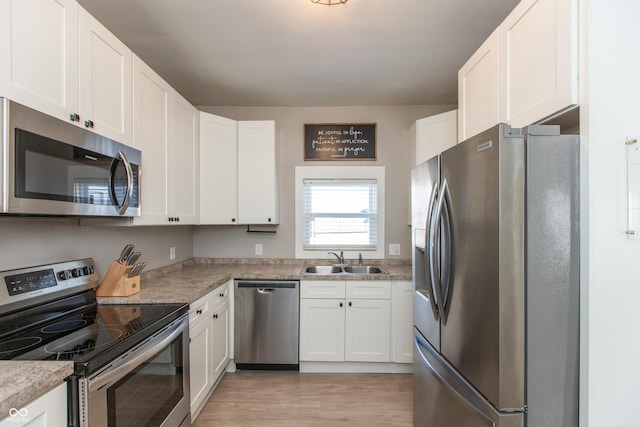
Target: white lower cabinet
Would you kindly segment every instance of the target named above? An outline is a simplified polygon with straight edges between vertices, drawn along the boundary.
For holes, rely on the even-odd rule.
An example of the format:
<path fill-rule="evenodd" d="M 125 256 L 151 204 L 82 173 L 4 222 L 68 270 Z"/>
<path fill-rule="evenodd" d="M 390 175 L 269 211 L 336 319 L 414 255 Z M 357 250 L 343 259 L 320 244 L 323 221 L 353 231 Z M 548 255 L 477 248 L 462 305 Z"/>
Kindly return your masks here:
<path fill-rule="evenodd" d="M 190 378 L 191 418 L 193 422 L 210 396 L 223 373 L 229 360 L 230 353 L 230 302 L 229 297 L 233 282 L 229 281 L 190 305 L 189 315 L 190 347 Z"/>
<path fill-rule="evenodd" d="M 413 359 L 413 320 L 412 316 L 413 310 L 413 283 L 410 281 L 399 281 L 394 283 L 393 310 L 393 318 L 394 324 L 392 329 L 393 333 L 393 361 L 396 363 L 412 363 Z"/>
<path fill-rule="evenodd" d="M 0 420 L 0 427 L 29 427 L 52 426 L 60 426 L 67 425 L 67 384 L 63 383 L 21 408 L 12 408 L 8 416 Z"/>
<path fill-rule="evenodd" d="M 301 281 L 300 319 L 300 361 L 343 362 L 391 362 L 391 281 Z"/>

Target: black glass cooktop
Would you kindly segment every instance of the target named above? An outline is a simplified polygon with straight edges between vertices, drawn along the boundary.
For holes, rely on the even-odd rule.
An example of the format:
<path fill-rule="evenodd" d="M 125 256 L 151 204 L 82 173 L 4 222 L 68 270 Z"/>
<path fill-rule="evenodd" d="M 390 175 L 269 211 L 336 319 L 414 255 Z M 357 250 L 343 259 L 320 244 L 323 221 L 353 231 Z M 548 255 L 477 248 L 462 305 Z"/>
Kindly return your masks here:
<path fill-rule="evenodd" d="M 47 307 L 17 316 L 3 318 L 0 327 L 0 360 L 65 360 L 74 362 L 76 374 L 90 374 L 123 352 L 132 347 L 187 312 L 187 304 L 124 304 L 116 305 L 78 304 L 68 301 L 61 307 Z"/>

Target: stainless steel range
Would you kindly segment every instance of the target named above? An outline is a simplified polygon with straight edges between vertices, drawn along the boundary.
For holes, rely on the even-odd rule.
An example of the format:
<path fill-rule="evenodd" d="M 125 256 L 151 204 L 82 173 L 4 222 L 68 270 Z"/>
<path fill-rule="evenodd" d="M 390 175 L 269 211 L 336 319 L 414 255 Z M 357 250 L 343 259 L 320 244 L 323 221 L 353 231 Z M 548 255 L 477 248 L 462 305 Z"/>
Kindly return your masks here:
<path fill-rule="evenodd" d="M 69 393 L 69 427 L 102 427 L 145 426 L 149 427 L 190 426 L 189 401 L 188 304 L 134 304 L 100 305 L 96 303 L 95 289 L 99 283 L 92 258 L 74 261 L 0 272 L 0 360 L 65 360 L 74 362 L 74 375 L 68 379 Z"/>

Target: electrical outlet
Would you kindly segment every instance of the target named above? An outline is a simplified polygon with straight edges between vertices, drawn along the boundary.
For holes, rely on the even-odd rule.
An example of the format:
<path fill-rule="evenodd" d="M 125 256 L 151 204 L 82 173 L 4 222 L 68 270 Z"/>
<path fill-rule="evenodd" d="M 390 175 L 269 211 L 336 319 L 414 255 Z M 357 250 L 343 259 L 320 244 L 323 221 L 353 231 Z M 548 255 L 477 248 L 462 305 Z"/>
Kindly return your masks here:
<path fill-rule="evenodd" d="M 396 255 L 394 256 L 400 255 L 400 244 L 389 244 L 389 255 Z"/>
<path fill-rule="evenodd" d="M 255 244 L 255 255 L 262 255 L 263 253 L 263 245 L 261 244 Z"/>
<path fill-rule="evenodd" d="M 172 246 L 170 249 L 169 260 L 175 260 L 176 256 L 176 248 Z"/>

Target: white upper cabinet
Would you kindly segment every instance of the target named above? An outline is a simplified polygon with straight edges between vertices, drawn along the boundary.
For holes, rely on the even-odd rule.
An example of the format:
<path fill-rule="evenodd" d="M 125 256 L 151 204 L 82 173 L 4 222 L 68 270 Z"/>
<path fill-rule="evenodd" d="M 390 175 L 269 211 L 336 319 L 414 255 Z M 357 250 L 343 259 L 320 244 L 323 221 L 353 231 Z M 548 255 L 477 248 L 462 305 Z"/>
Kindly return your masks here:
<path fill-rule="evenodd" d="M 140 188 L 141 198 L 141 216 L 133 218 L 134 225 L 148 225 L 167 224 L 170 215 L 169 200 L 170 185 L 169 180 L 169 164 L 171 125 L 172 88 L 139 58 L 135 56 L 133 71 L 134 81 L 133 85 L 134 93 L 133 101 L 134 125 L 134 134 L 133 143 L 134 147 L 142 151 L 141 178 Z"/>
<path fill-rule="evenodd" d="M 410 130 L 410 166 L 413 167 L 448 149 L 457 143 L 457 109 L 418 120 L 412 126 Z"/>
<path fill-rule="evenodd" d="M 102 135 L 129 145 L 131 144 L 131 128 L 132 54 L 129 48 L 80 6 L 79 13 L 80 118 L 80 124 Z"/>
<path fill-rule="evenodd" d="M 243 224 L 279 224 L 279 214 L 277 164 L 277 158 L 275 134 L 275 121 L 269 120 L 265 121 L 244 121 L 238 122 L 238 221 Z"/>
<path fill-rule="evenodd" d="M 578 105 L 577 0 L 522 0 L 494 32 L 460 70 L 458 76 L 459 117 L 458 140 L 462 141 L 501 122 L 507 123 L 515 127 L 522 127 L 537 123 L 566 111 Z"/>
<path fill-rule="evenodd" d="M 173 137 L 171 141 L 171 150 L 172 154 L 169 160 L 171 181 L 169 185 L 171 186 L 169 205 L 173 216 L 178 219 L 178 223 L 183 225 L 188 224 L 198 224 L 198 192 L 199 162 L 198 158 L 199 148 L 199 111 L 178 93 L 173 90 L 173 106 L 172 110 L 173 124 Z"/>
<path fill-rule="evenodd" d="M 499 27 L 500 65 L 502 83 L 500 87 L 500 104 L 504 111 L 504 120 L 515 127 L 522 127 L 541 120 L 578 104 L 577 71 L 578 67 L 577 42 L 577 0 L 522 0 Z"/>
<path fill-rule="evenodd" d="M 5 0 L 0 3 L 0 95 L 63 120 L 72 122 L 99 134 L 131 146 L 131 51 L 111 33 L 73 0 Z"/>
<path fill-rule="evenodd" d="M 200 112 L 200 224 L 238 224 L 237 201 L 237 121 L 207 113 Z"/>
<path fill-rule="evenodd" d="M 458 141 L 460 142 L 489 128 L 498 123 L 500 119 L 499 112 L 499 88 L 498 30 L 495 30 L 458 72 L 458 102 L 459 106 L 458 127 Z"/>
<path fill-rule="evenodd" d="M 133 79 L 134 146 L 142 151 L 141 180 L 141 216 L 133 218 L 134 225 L 188 225 L 197 223 L 197 200 L 196 196 L 198 171 L 196 154 L 198 149 L 198 111 L 174 90 L 158 75 L 138 57 L 134 56 Z"/>
<path fill-rule="evenodd" d="M 274 121 L 237 121 L 205 113 L 200 113 L 201 142 L 200 147 L 200 224 L 278 224 L 279 218 L 278 212 L 279 204 L 278 200 L 277 159 Z"/>
<path fill-rule="evenodd" d="M 40 0 L 36 1 L 14 0 L 3 0 L 0 4 L 0 95 L 68 122 L 72 115 L 79 114 L 78 57 L 78 4 L 73 0 Z"/>

